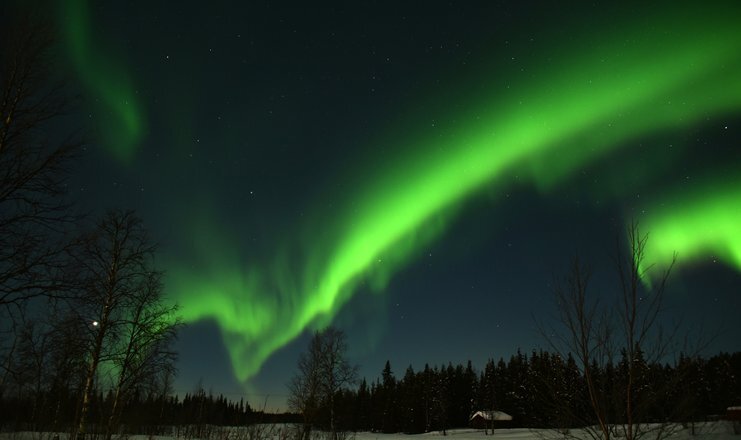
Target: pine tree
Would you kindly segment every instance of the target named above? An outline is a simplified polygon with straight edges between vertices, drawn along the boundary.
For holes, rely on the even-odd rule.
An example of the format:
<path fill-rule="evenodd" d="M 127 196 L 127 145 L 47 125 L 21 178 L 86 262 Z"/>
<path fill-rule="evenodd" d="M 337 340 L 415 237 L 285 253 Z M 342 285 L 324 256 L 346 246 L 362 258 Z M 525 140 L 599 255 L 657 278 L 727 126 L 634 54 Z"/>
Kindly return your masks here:
<path fill-rule="evenodd" d="M 390 361 L 387 361 L 382 372 L 381 394 L 383 409 L 382 426 L 381 430 L 385 433 L 394 433 L 399 431 L 397 419 L 397 386 L 396 379 L 391 369 Z"/>
<path fill-rule="evenodd" d="M 370 419 L 372 415 L 371 406 L 371 398 L 367 383 L 364 377 L 360 383 L 356 396 L 355 403 L 355 414 L 354 425 L 355 431 L 367 431 L 371 429 Z"/>

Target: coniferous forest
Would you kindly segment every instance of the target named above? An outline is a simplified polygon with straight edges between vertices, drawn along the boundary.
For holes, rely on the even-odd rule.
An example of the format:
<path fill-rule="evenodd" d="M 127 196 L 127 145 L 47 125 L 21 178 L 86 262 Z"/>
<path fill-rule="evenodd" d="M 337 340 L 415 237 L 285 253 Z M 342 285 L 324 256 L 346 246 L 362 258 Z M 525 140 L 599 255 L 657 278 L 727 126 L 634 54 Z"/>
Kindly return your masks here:
<path fill-rule="evenodd" d="M 170 434 L 179 427 L 188 429 L 190 434 L 203 438 L 203 431 L 209 426 L 244 426 L 259 423 L 286 423 L 296 421 L 296 416 L 290 413 L 280 414 L 273 414 L 253 409 L 244 399 L 229 400 L 222 395 L 214 395 L 201 389 L 181 397 L 176 396 L 134 393 L 128 401 L 123 405 L 121 419 L 121 433 L 131 433 L 151 435 Z M 68 392 L 56 395 L 51 389 L 36 395 L 24 393 L 16 396 L 4 395 L 0 406 L 0 432 L 35 431 L 68 432 L 74 428 L 75 410 L 78 404 L 75 394 Z M 89 419 L 91 423 L 90 434 L 103 433 L 103 427 L 112 408 L 113 394 L 109 393 L 94 393 Z"/>
<path fill-rule="evenodd" d="M 593 424 L 584 381 L 573 358 L 563 358 L 544 351 L 532 352 L 529 356 L 519 352 L 508 360 L 490 360 L 480 372 L 469 363 L 465 365 L 427 366 L 416 372 L 411 366 L 397 374 L 387 362 L 379 379 L 369 382 L 363 379 L 356 390 L 347 390 L 341 393 L 337 418 L 341 428 L 350 431 L 362 431 L 420 433 L 469 426 L 469 417 L 476 411 L 496 409 L 512 415 L 514 420 L 500 425 L 510 427 L 529 427 L 568 428 Z M 741 403 L 741 351 L 731 354 L 724 353 L 708 358 L 682 357 L 674 364 L 641 364 L 641 384 L 639 391 L 649 405 L 645 412 L 645 422 L 675 421 L 679 422 L 702 421 L 722 417 L 728 406 Z M 612 403 L 615 419 L 619 421 L 622 396 L 621 382 L 625 380 L 625 363 L 595 369 L 598 381 L 615 393 L 607 392 L 607 401 Z"/>
<path fill-rule="evenodd" d="M 590 413 L 583 379 L 573 358 L 563 358 L 545 351 L 533 352 L 528 356 L 519 351 L 508 359 L 489 360 L 480 372 L 469 361 L 466 365 L 428 366 L 416 371 L 410 366 L 401 375 L 387 362 L 379 378 L 369 382 L 363 378 L 356 387 L 339 391 L 335 396 L 337 428 L 343 431 L 360 431 L 420 433 L 468 426 L 470 417 L 475 411 L 497 409 L 512 415 L 514 419 L 501 427 L 550 427 L 571 428 L 594 422 L 580 417 Z M 649 406 L 645 412 L 645 422 L 675 421 L 679 422 L 704 421 L 722 417 L 727 407 L 741 402 L 741 351 L 732 354 L 722 353 L 708 358 L 682 357 L 674 364 L 641 364 L 641 392 Z M 300 416 L 293 414 L 267 414 L 255 410 L 243 399 L 235 401 L 198 390 L 181 397 L 151 393 L 135 393 L 124 403 L 120 419 L 122 432 L 150 434 L 171 432 L 178 427 L 203 430 L 207 426 L 238 426 L 271 422 L 299 422 Z M 64 431 L 72 428 L 77 395 L 73 390 L 35 389 L 23 386 L 12 393 L 4 393 L 0 405 L 0 430 Z M 617 391 L 607 399 L 615 402 L 614 408 L 620 408 L 620 385 L 624 378 L 625 364 L 620 362 L 595 370 L 600 382 Z M 92 400 L 89 419 L 92 427 L 104 425 L 113 400 L 111 393 L 97 393 Z M 320 406 L 315 428 L 328 430 L 329 412 L 327 404 Z"/>

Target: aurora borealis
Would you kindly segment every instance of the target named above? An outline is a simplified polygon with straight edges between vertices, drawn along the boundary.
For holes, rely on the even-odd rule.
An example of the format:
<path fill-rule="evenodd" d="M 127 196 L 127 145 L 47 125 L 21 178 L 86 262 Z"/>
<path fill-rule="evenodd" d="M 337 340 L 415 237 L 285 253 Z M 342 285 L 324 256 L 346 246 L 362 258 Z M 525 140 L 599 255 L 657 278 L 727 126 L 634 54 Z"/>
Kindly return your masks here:
<path fill-rule="evenodd" d="M 332 322 L 346 324 L 355 355 L 379 371 L 387 357 L 399 362 L 446 362 L 452 356 L 497 357 L 533 343 L 529 313 L 546 313 L 551 278 L 577 250 L 601 259 L 621 229 L 635 218 L 650 235 L 647 258 L 661 267 L 678 253 L 678 297 L 689 310 L 698 296 L 687 287 L 701 282 L 707 267 L 721 263 L 723 274 L 713 293 L 737 307 L 741 266 L 741 126 L 741 31 L 737 30 L 741 9 L 731 2 L 686 9 L 576 6 L 568 13 L 555 4 L 537 3 L 517 6 L 429 4 L 423 11 L 410 6 L 323 8 L 276 6 L 266 4 L 201 6 L 186 2 L 175 10 L 139 2 L 128 6 L 97 5 L 80 0 L 60 5 L 64 50 L 87 103 L 97 149 L 77 183 L 93 208 L 115 200 L 135 205 L 162 244 L 168 292 L 192 327 L 183 334 L 185 388 L 194 380 L 188 362 L 215 324 L 228 355 L 230 374 L 256 392 L 275 394 L 306 332 Z M 408 343 L 423 334 L 436 341 L 447 341 L 447 333 L 496 335 L 492 347 L 462 344 L 422 353 Z M 446 311 L 469 314 L 464 323 L 427 330 Z"/>
<path fill-rule="evenodd" d="M 666 266 L 675 253 L 682 256 L 682 264 L 688 264 L 695 260 L 710 255 L 741 271 L 741 236 L 738 231 L 741 220 L 741 186 L 736 182 L 712 182 L 712 186 L 707 187 L 700 195 L 681 196 L 671 201 L 671 206 L 663 209 L 646 221 L 645 226 L 648 230 L 653 231 L 652 243 L 648 250 L 647 261 Z"/>
<path fill-rule="evenodd" d="M 95 106 L 91 111 L 104 115 L 105 127 L 97 135 L 103 140 L 102 145 L 109 148 L 110 153 L 119 160 L 129 161 L 135 153 L 143 132 L 144 117 L 130 80 L 124 67 L 118 66 L 119 62 L 108 56 L 100 49 L 96 50 L 96 40 L 91 32 L 91 22 L 89 6 L 85 0 L 73 0 L 61 6 L 61 25 L 70 58 L 81 81 L 85 86 L 87 96 L 94 96 Z"/>

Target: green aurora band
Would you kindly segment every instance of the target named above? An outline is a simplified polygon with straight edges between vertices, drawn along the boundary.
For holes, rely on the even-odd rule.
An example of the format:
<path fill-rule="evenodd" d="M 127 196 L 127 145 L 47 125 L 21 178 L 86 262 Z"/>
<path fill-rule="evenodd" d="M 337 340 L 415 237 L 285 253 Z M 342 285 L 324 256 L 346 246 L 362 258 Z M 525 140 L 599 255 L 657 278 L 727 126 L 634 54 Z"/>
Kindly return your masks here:
<path fill-rule="evenodd" d="M 623 31 L 606 42 L 590 44 L 589 53 L 577 53 L 561 59 L 557 65 L 536 66 L 537 76 L 510 77 L 513 87 L 503 94 L 500 89 L 482 97 L 464 113 L 450 114 L 451 127 L 441 135 L 419 135 L 387 142 L 391 151 L 400 151 L 398 159 L 360 179 L 343 209 L 304 226 L 304 234 L 292 238 L 294 245 L 278 247 L 274 261 L 240 263 L 240 252 L 227 240 L 211 236 L 194 239 L 203 263 L 196 274 L 192 267 L 174 264 L 169 267 L 168 289 L 180 305 L 185 322 L 212 320 L 220 327 L 237 378 L 244 382 L 254 376 L 270 355 L 306 330 L 327 324 L 360 287 L 381 293 L 392 275 L 444 232 L 465 200 L 485 188 L 506 189 L 507 177 L 516 174 L 547 192 L 578 169 L 641 136 L 652 133 L 682 129 L 701 123 L 708 117 L 738 110 L 741 106 L 741 33 L 735 19 L 696 11 L 685 16 L 662 17 L 645 26 Z M 672 211 L 645 224 L 652 232 L 650 258 L 666 262 L 668 248 L 692 255 L 713 252 L 739 266 L 738 184 L 736 180 L 724 194 Z M 697 234 L 699 225 L 702 231 L 723 229 L 716 234 Z M 220 228 L 205 226 L 195 236 Z M 663 221 L 674 216 L 676 224 Z"/>
<path fill-rule="evenodd" d="M 131 80 L 123 67 L 110 56 L 105 56 L 101 50 L 95 50 L 93 34 L 88 0 L 70 0 L 60 3 L 62 30 L 65 44 L 74 68 L 82 82 L 87 89 L 90 100 L 96 103 L 98 124 L 97 130 L 104 144 L 115 158 L 125 163 L 131 163 L 144 132 L 144 116 Z"/>
<path fill-rule="evenodd" d="M 659 269 L 665 269 L 676 253 L 678 262 L 684 264 L 710 256 L 741 270 L 741 184 L 737 181 L 716 181 L 693 194 L 677 196 L 665 200 L 662 208 L 654 209 L 655 213 L 646 219 L 642 226 L 650 235 L 645 252 L 645 260 L 648 264 L 657 263 Z"/>

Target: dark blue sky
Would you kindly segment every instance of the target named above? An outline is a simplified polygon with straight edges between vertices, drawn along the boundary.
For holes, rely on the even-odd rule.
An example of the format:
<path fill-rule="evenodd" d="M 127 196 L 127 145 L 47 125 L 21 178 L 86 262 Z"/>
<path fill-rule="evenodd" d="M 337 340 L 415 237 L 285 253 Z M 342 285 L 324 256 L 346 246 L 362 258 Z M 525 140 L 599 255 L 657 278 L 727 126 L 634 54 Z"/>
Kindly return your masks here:
<path fill-rule="evenodd" d="M 106 64 L 126 77 L 141 110 L 143 128 L 131 159 L 123 162 L 106 147 L 117 128 L 107 122 L 101 91 L 84 79 L 71 52 L 60 43 L 60 58 L 82 98 L 71 119 L 90 139 L 74 175 L 72 194 L 83 208 L 98 211 L 111 207 L 135 208 L 163 250 L 165 265 L 175 262 L 199 270 L 196 242 L 209 241 L 214 231 L 191 226 L 204 217 L 218 226 L 218 236 L 236 247 L 244 265 L 270 258 L 274 247 L 315 212 L 331 212 L 352 193 L 354 180 L 369 175 L 355 168 L 360 164 L 382 167 L 401 153 L 384 149 L 376 140 L 414 136 L 430 121 L 444 123 L 466 102 L 458 94 L 471 97 L 513 78 L 537 78 L 538 70 L 561 63 L 569 46 L 589 51 L 602 34 L 621 36 L 622 27 L 635 22 L 652 32 L 650 17 L 662 8 L 658 5 L 648 12 L 642 5 L 547 2 L 375 2 L 314 5 L 302 2 L 129 2 L 61 2 L 57 15 L 63 28 L 68 6 L 89 11 L 90 45 L 100 57 L 86 60 L 91 65 Z M 332 321 L 347 333 L 351 358 L 366 378 L 375 379 L 388 359 L 398 376 L 409 366 L 471 361 L 480 368 L 488 358 L 510 357 L 515 351 L 549 348 L 536 329 L 535 319 L 547 320 L 554 314 L 552 280 L 563 275 L 575 253 L 594 268 L 594 293 L 608 296 L 616 283 L 610 259 L 628 222 L 641 219 L 646 207 L 639 194 L 675 187 L 678 180 L 741 172 L 741 114 L 736 110 L 711 115 L 690 126 L 658 131 L 622 142 L 622 148 L 586 164 L 547 193 L 509 174 L 506 186 L 487 185 L 457 206 L 457 214 L 443 233 L 399 267 L 381 293 L 360 286 Z M 236 398 L 245 394 L 252 405 L 281 409 L 299 352 L 306 346 L 309 329 L 274 353 L 247 387 L 234 378 L 226 346 L 214 320 L 189 324 L 181 333 L 178 392 L 189 392 L 200 381 L 205 388 Z M 707 352 L 739 350 L 741 275 L 732 265 L 708 257 L 693 265 L 677 268 L 670 284 L 666 322 L 682 319 L 688 332 L 718 333 Z M 624 189 L 620 195 L 594 190 L 591 183 L 599 180 Z M 677 145 L 677 153 L 656 154 L 668 145 Z M 732 2 L 716 6 L 738 16 Z"/>

